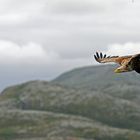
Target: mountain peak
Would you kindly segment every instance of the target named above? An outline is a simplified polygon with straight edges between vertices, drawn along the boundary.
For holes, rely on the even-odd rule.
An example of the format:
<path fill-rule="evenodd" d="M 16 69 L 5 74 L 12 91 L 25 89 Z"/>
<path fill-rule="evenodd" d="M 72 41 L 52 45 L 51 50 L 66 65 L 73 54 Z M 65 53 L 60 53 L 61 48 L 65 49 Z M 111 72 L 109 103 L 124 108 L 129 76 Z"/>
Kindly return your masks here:
<path fill-rule="evenodd" d="M 101 66 L 92 66 L 75 69 L 72 70 L 61 75 L 52 81 L 52 83 L 58 83 L 67 86 L 79 88 L 83 87 L 84 88 L 91 88 L 89 89 L 98 88 L 103 88 L 106 86 L 116 84 L 139 84 L 140 82 L 140 75 L 135 72 L 131 72 L 125 73 L 117 74 L 113 72 L 116 67 L 117 66 L 111 65 L 103 65 Z"/>

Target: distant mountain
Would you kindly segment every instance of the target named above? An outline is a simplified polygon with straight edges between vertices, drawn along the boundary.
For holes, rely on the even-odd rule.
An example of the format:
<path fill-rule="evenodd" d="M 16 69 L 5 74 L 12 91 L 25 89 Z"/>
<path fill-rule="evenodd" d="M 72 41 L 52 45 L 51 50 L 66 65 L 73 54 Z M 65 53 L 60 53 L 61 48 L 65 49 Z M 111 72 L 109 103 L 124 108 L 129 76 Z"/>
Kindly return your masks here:
<path fill-rule="evenodd" d="M 94 66 L 79 68 L 73 70 L 65 73 L 61 75 L 52 81 L 52 83 L 62 85 L 69 88 L 73 88 L 91 91 L 95 91 L 94 90 L 98 91 L 102 93 L 106 93 L 115 97 L 119 97 L 125 99 L 126 99 L 137 102 L 139 105 L 140 103 L 140 74 L 139 74 L 135 72 L 130 72 L 121 74 L 117 74 L 112 71 L 117 67 L 113 65 L 103 65 L 101 66 Z"/>
<path fill-rule="evenodd" d="M 139 85 L 140 83 L 140 74 L 139 74 L 135 72 L 130 72 L 121 74 L 117 74 L 113 72 L 116 67 L 117 66 L 111 65 L 104 65 L 100 66 L 94 66 L 79 68 L 72 70 L 61 75 L 52 81 L 55 83 L 58 83 L 62 85 L 64 85 L 68 87 L 82 88 L 95 89 L 102 89 L 108 86 L 111 86 L 115 84 L 120 85 Z"/>
<path fill-rule="evenodd" d="M 134 72 L 125 74 L 114 74 L 113 72 L 114 66 L 110 65 L 101 66 L 87 67 L 80 68 L 64 73 L 54 80 L 50 82 L 42 81 L 31 81 L 23 84 L 10 87 L 5 89 L 0 96 L 0 123 L 1 127 L 0 132 L 0 139 L 5 140 L 9 139 L 24 140 L 22 139 L 29 140 L 33 139 L 36 140 L 103 140 L 139 140 L 140 138 L 140 76 Z"/>

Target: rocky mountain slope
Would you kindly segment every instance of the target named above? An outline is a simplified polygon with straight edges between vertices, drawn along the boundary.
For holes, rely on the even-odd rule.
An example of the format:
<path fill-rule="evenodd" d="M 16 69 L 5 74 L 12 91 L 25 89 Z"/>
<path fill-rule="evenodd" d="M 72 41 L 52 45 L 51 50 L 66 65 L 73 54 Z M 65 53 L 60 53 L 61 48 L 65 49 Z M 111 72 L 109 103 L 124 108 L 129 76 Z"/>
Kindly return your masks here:
<path fill-rule="evenodd" d="M 1 127 L 0 132 L 0 139 L 3 140 L 11 139 L 18 140 L 47 140 L 116 140 L 140 140 L 140 85 L 139 87 L 140 79 L 140 75 L 133 72 L 125 74 L 114 74 L 112 70 L 114 66 L 110 65 L 108 66 L 100 66 L 79 68 L 63 74 L 54 80 L 50 82 L 42 81 L 33 81 L 11 87 L 4 90 L 0 96 L 0 123 Z"/>

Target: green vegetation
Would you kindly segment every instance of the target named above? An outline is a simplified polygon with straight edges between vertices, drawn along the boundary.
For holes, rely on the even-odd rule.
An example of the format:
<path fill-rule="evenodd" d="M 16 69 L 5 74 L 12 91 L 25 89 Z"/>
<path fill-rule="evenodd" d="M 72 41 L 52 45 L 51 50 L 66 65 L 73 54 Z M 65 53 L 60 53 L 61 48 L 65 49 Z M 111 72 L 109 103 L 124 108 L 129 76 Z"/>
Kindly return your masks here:
<path fill-rule="evenodd" d="M 79 68 L 63 74 L 54 80 L 50 82 L 40 81 L 33 81 L 5 89 L 0 96 L 0 140 L 44 140 L 113 140 L 140 140 L 140 89 L 139 82 L 140 84 L 140 79 L 139 75 L 135 73 L 121 74 L 117 74 L 117 75 L 112 72 L 113 66 L 109 65 L 110 66 L 103 66 Z"/>

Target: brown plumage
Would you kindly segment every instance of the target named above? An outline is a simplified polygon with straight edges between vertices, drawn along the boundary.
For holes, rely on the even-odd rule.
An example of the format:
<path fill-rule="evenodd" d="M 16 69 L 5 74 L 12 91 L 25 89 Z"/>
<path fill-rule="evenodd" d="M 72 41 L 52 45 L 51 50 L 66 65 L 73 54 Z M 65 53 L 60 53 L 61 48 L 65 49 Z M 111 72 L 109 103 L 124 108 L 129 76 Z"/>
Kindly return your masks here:
<path fill-rule="evenodd" d="M 135 71 L 139 73 L 140 73 L 140 54 L 125 56 L 119 56 L 121 57 L 117 56 L 107 56 L 106 54 L 104 55 L 101 53 L 96 52 L 96 54 L 94 56 L 95 60 L 100 63 L 104 63 L 113 62 L 117 63 L 121 66 L 116 69 L 115 70 L 114 72 L 116 73 L 129 72 L 134 70 Z"/>

